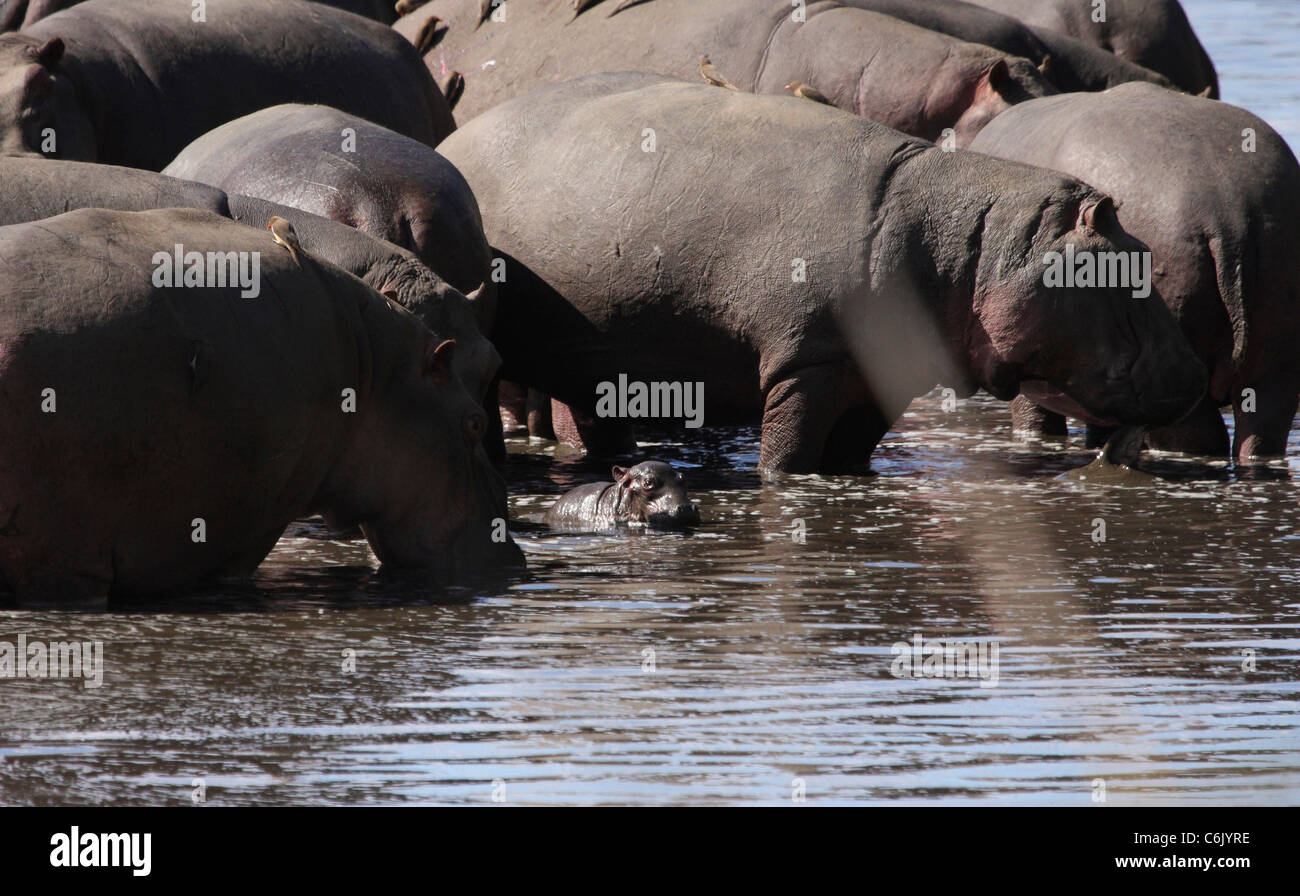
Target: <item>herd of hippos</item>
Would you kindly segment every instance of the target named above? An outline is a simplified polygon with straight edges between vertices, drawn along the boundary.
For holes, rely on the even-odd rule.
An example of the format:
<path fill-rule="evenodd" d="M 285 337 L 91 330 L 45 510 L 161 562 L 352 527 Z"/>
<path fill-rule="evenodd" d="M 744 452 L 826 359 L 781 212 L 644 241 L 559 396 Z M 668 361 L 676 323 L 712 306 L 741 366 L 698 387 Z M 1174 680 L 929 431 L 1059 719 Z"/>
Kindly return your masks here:
<path fill-rule="evenodd" d="M 1218 100 L 1216 71 L 1175 0 L 399 0 L 0 0 L 0 562 L 0 585 L 21 604 L 98 605 L 118 596 L 164 597 L 208 579 L 250 575 L 293 520 L 317 513 L 339 531 L 359 525 L 383 565 L 427 570 L 434 581 L 523 567 L 523 554 L 508 534 L 503 428 L 521 426 L 611 457 L 635 450 L 627 382 L 664 398 L 653 426 L 682 426 L 679 397 L 699 388 L 710 423 L 761 423 L 760 472 L 859 472 L 908 402 L 938 386 L 1010 401 L 1016 430 L 1062 434 L 1067 416 L 1087 422 L 1091 439 L 1139 427 L 1151 448 L 1249 461 L 1284 454 L 1300 390 L 1300 166 L 1282 138 L 1260 118 Z M 671 465 L 645 461 L 563 497 L 545 518 L 556 526 L 691 525 L 700 517 Z M 601 401 L 618 381 L 617 414 Z M 1234 411 L 1232 440 L 1220 409 Z"/>

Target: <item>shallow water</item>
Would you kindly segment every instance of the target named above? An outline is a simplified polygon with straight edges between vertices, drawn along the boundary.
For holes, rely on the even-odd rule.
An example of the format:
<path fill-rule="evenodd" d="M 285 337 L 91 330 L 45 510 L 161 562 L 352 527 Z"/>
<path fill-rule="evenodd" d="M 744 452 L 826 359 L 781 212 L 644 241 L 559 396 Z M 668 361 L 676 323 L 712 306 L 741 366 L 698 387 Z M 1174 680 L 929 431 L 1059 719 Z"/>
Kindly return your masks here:
<path fill-rule="evenodd" d="M 329 542 L 315 526 L 297 526 L 230 610 L 210 595 L 189 600 L 183 612 L 74 615 L 11 612 L 0 615 L 0 638 L 103 640 L 106 680 L 98 691 L 71 681 L 0 682 L 0 795 L 5 803 L 187 803 L 199 777 L 209 803 L 491 803 L 494 792 L 510 803 L 788 803 L 800 779 L 810 802 L 921 801 L 1091 804 L 1095 779 L 1104 778 L 1108 802 L 1293 802 L 1299 793 L 1300 501 L 1281 461 L 1259 480 L 1167 458 L 1146 465 L 1173 479 L 1152 488 L 1091 489 L 1054 477 L 1090 457 L 1078 444 L 1022 445 L 1008 439 L 1004 409 L 991 399 L 974 399 L 947 414 L 933 395 L 918 402 L 881 447 L 874 477 L 796 477 L 762 485 L 750 471 L 758 450 L 753 429 L 712 432 L 703 442 L 647 447 L 684 467 L 708 522 L 692 535 L 558 536 L 520 525 L 532 576 L 494 594 L 420 593 L 377 577 L 363 542 Z M 916 634 L 928 639 L 997 641 L 997 686 L 971 679 L 895 678 L 891 646 Z M 511 458 L 516 518 L 541 511 L 549 494 L 604 474 L 594 463 L 527 452 Z M 341 671 L 347 649 L 356 650 L 356 673 Z M 1097 519 L 1106 520 L 1106 542 L 1094 541 Z M 1245 650 L 1254 651 L 1254 671 L 1242 670 Z"/>
<path fill-rule="evenodd" d="M 645 447 L 682 467 L 707 523 L 691 535 L 555 536 L 527 522 L 558 491 L 605 476 L 607 468 L 516 439 L 507 473 L 531 576 L 508 587 L 432 593 L 377 574 L 364 542 L 331 540 L 317 524 L 295 525 L 263 567 L 251 591 L 197 595 L 172 612 L 89 614 L 0 612 L 0 640 L 102 640 L 105 684 L 91 690 L 74 681 L 0 680 L 0 803 L 191 803 L 199 779 L 209 804 L 362 803 L 790 803 L 801 787 L 810 803 L 897 802 L 1093 804 L 1103 779 L 1107 803 L 1295 803 L 1300 796 L 1300 485 L 1300 445 L 1293 435 L 1291 459 L 1246 476 L 1226 466 L 1155 457 L 1143 465 L 1167 478 L 1148 488 L 1092 487 L 1055 478 L 1090 459 L 1077 432 L 1069 443 L 1012 442 L 1004 406 L 982 397 L 948 414 L 935 394 L 918 401 L 876 454 L 876 477 L 796 477 L 760 484 L 755 429 L 707 430 L 698 440 Z M 1267 115 L 1294 144 L 1300 112 L 1299 12 L 1288 2 L 1192 2 L 1188 9 L 1223 73 L 1225 97 Z M 894 677 L 892 646 L 918 633 L 927 639 L 988 641 L 998 645 L 997 680 Z"/>

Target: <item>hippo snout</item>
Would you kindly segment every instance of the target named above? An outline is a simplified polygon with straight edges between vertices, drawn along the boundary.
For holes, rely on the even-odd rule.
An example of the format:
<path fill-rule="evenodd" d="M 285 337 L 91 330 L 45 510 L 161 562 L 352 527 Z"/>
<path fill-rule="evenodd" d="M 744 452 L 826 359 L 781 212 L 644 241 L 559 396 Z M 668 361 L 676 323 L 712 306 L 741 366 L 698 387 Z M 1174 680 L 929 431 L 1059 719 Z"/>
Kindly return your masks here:
<path fill-rule="evenodd" d="M 647 516 L 647 521 L 650 526 L 660 528 L 674 528 L 698 525 L 700 521 L 700 515 L 697 506 L 689 501 L 664 508 L 657 508 Z"/>

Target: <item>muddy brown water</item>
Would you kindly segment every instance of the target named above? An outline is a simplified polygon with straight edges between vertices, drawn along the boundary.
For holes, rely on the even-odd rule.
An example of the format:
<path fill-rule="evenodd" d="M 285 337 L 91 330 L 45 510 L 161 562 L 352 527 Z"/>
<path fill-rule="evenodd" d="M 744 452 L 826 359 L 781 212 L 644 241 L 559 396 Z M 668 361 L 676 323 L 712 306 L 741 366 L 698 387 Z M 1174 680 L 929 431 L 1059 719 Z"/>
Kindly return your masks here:
<path fill-rule="evenodd" d="M 981 397 L 947 414 L 934 394 L 918 402 L 878 451 L 875 477 L 796 477 L 760 484 L 755 429 L 707 430 L 696 439 L 645 449 L 682 466 L 707 523 L 691 535 L 556 536 L 526 522 L 562 489 L 606 475 L 606 465 L 555 456 L 541 444 L 511 443 L 512 514 L 532 571 L 522 582 L 438 592 L 378 574 L 364 542 L 331 540 L 319 525 L 294 526 L 247 589 L 210 589 L 165 612 L 137 609 L 103 615 L 0 611 L 0 640 L 101 640 L 104 684 L 92 690 L 73 680 L 0 679 L 0 804 L 171 804 L 254 804 L 790 804 L 801 792 L 809 803 L 987 803 L 1093 805 L 1103 792 L 1107 803 L 1292 804 L 1300 800 L 1300 442 L 1293 433 L 1290 456 L 1245 476 L 1224 464 L 1156 458 L 1140 465 L 1166 478 L 1146 487 L 1096 486 L 1055 478 L 1091 460 L 1077 431 L 1069 443 L 1022 444 L 1011 441 L 1004 407 Z M 1300 11 L 1291 0 L 1183 0 L 1220 70 L 1226 99 L 1251 108 L 1300 145 Z M 997 686 L 974 678 L 895 678 L 893 645 L 921 637 L 998 644 Z"/>
<path fill-rule="evenodd" d="M 363 541 L 331 541 L 317 525 L 295 526 L 246 591 L 213 589 L 166 613 L 141 609 L 108 614 L 2 613 L 0 639 L 102 640 L 106 674 L 98 690 L 67 680 L 0 680 L 0 802 L 190 804 L 199 779 L 208 804 L 469 803 L 789 803 L 801 789 L 809 803 L 904 801 L 1091 804 L 1103 778 L 1107 802 L 1294 802 L 1300 793 L 1300 662 L 1300 491 L 1285 460 L 1244 478 L 1226 466 L 1163 458 L 1143 464 L 1169 478 L 1150 488 L 1091 488 L 1054 477 L 1091 459 L 1077 432 L 1071 443 L 1022 444 L 1010 440 L 1004 406 L 982 397 L 945 414 L 938 394 L 919 401 L 880 448 L 874 477 L 793 477 L 762 484 L 752 472 L 758 433 L 743 427 L 645 449 L 682 466 L 707 523 L 690 535 L 555 535 L 527 523 L 554 492 L 603 475 L 604 467 L 516 439 L 511 446 L 512 512 L 532 573 L 514 584 L 439 592 L 378 575 Z M 893 644 L 922 638 L 997 642 L 997 680 L 895 677 Z"/>

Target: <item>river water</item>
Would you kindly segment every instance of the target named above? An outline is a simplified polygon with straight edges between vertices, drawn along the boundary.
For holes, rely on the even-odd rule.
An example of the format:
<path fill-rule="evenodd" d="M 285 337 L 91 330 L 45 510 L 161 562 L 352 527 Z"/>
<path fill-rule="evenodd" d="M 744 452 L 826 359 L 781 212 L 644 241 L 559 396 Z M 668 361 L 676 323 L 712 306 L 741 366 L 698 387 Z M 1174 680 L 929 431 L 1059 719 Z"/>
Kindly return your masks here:
<path fill-rule="evenodd" d="M 432 592 L 377 574 L 365 542 L 331 540 L 317 524 L 295 525 L 261 569 L 251 590 L 197 594 L 166 613 L 139 610 L 101 614 L 0 612 L 0 639 L 102 641 L 103 686 L 64 680 L 0 680 L 0 804 L 584 804 L 995 803 L 999 804 L 1296 803 L 1300 793 L 1300 451 L 1248 476 L 1225 465 L 1156 457 L 1144 463 L 1166 478 L 1140 487 L 1081 485 L 1055 477 L 1090 458 L 1077 431 L 1066 444 L 1012 442 L 1004 406 L 979 397 L 946 412 L 937 393 L 917 401 L 877 452 L 874 477 L 794 477 L 762 484 L 755 475 L 757 430 L 709 428 L 687 441 L 646 445 L 645 451 L 682 467 L 706 524 L 690 535 L 555 536 L 528 521 L 560 490 L 606 476 L 607 468 L 526 440 L 511 441 L 512 514 L 532 572 L 509 588 Z M 1223 77 L 1225 98 L 1261 113 L 1300 146 L 1300 10 L 1287 0 L 1184 0 Z M 982 643 L 997 659 L 977 678 L 896 677 L 894 645 L 915 638 Z"/>

